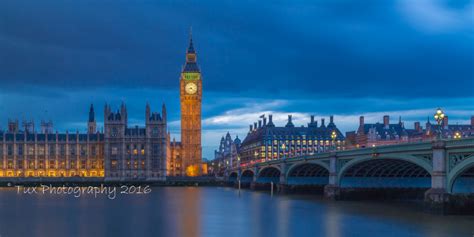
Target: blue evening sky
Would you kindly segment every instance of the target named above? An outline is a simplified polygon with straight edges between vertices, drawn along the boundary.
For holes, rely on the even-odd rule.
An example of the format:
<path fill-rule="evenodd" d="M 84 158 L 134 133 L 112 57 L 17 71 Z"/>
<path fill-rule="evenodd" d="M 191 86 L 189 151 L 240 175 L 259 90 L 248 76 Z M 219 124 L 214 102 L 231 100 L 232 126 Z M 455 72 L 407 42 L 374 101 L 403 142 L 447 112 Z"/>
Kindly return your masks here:
<path fill-rule="evenodd" d="M 306 124 L 311 113 L 319 119 L 334 114 L 336 124 L 344 131 L 356 130 L 359 115 L 366 115 L 366 122 L 378 122 L 385 113 L 395 120 L 401 115 L 407 127 L 413 127 L 413 121 L 426 121 L 427 116 L 431 117 L 435 108 L 441 106 L 450 117 L 450 123 L 467 123 L 474 112 L 474 1 L 412 0 L 391 0 L 243 1 L 221 0 L 217 1 L 99 0 L 64 1 L 2 0 L 0 6 L 0 128 L 6 128 L 8 118 L 35 119 L 38 125 L 41 119 L 52 119 L 57 130 L 85 131 L 89 104 L 94 102 L 100 128 L 102 127 L 103 107 L 106 102 L 117 108 L 123 100 L 128 105 L 130 125 L 143 125 L 146 101 L 150 102 L 154 110 L 160 109 L 163 102 L 167 105 L 172 135 L 179 139 L 179 75 L 188 41 L 189 26 L 193 27 L 193 37 L 204 79 L 203 116 L 203 143 L 204 157 L 212 158 L 221 136 L 230 131 L 233 136 L 245 137 L 249 124 L 257 120 L 259 115 L 273 113 L 277 124 L 284 124 L 287 114 L 293 114 L 298 125 Z"/>

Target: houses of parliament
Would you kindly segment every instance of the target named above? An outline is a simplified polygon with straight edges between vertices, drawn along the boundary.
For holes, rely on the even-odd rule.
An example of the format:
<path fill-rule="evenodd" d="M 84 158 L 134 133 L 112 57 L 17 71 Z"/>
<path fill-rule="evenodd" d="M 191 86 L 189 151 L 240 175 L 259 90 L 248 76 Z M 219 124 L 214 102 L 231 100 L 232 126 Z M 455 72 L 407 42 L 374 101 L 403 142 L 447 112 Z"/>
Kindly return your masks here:
<path fill-rule="evenodd" d="M 197 176 L 202 174 L 201 116 L 202 81 L 200 68 L 197 63 L 197 56 L 193 43 L 191 36 L 186 53 L 186 61 L 182 69 L 180 79 L 181 125 L 181 142 L 171 140 L 167 125 L 167 118 L 166 105 L 162 105 L 161 112 L 153 112 L 150 105 L 146 105 L 144 110 L 145 122 L 145 127 L 129 127 L 127 107 L 123 102 L 117 110 L 113 110 L 111 105 L 106 104 L 104 108 L 104 132 L 98 132 L 94 107 L 90 106 L 87 124 L 87 133 L 59 133 L 53 131 L 53 123 L 49 121 L 42 121 L 40 125 L 40 132 L 35 129 L 34 121 L 25 121 L 21 124 L 15 119 L 8 121 L 8 128 L 0 133 L 0 177 L 97 177 L 102 178 L 106 181 L 139 180 L 163 180 L 167 176 Z"/>

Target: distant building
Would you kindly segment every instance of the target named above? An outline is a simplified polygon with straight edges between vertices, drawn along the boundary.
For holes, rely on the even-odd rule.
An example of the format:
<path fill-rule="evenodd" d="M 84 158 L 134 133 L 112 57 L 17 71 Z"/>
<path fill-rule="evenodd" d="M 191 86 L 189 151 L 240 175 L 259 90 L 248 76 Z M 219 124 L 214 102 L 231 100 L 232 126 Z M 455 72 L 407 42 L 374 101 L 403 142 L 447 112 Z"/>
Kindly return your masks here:
<path fill-rule="evenodd" d="M 441 128 L 442 137 L 447 139 L 454 138 L 456 134 L 460 137 L 465 137 L 474 136 L 474 116 L 471 117 L 471 124 L 463 125 L 448 125 L 448 117 L 446 116 L 440 125 L 431 124 L 428 118 L 424 129 L 420 124 L 420 122 L 415 122 L 413 129 L 407 129 L 402 121 L 400 116 L 398 123 L 390 123 L 390 116 L 384 115 L 382 123 L 365 123 L 364 116 L 361 116 L 359 120 L 359 126 L 357 131 L 346 132 L 346 148 L 359 148 L 374 146 L 396 144 L 401 143 L 422 141 L 431 140 L 437 137 Z"/>
<path fill-rule="evenodd" d="M 308 126 L 297 127 L 293 124 L 291 115 L 288 116 L 288 120 L 286 125 L 282 127 L 275 126 L 272 120 L 272 115 L 269 115 L 269 120 L 267 124 L 266 117 L 262 116 L 263 121 L 261 120 L 251 125 L 248 134 L 242 142 L 239 152 L 240 161 L 243 166 L 250 163 L 290 158 L 310 154 L 323 152 L 338 149 L 345 149 L 345 139 L 343 135 L 336 126 L 333 120 L 333 116 L 330 116 L 330 121 L 328 125 L 325 124 L 325 120 L 321 118 L 321 125 L 319 126 L 313 115 Z M 334 132 L 335 134 L 334 141 L 331 135 Z"/>
<path fill-rule="evenodd" d="M 240 163 L 238 153 L 241 144 L 241 140 L 237 137 L 233 140 L 229 132 L 227 132 L 226 136 L 221 138 L 219 149 L 214 151 L 214 156 L 215 154 L 214 160 L 210 161 L 210 166 L 212 173 L 220 176 L 224 174 L 228 170 L 232 169 L 236 167 L 239 167 Z"/>
<path fill-rule="evenodd" d="M 441 124 L 439 125 L 435 123 L 431 124 L 429 116 L 425 125 L 426 127 L 424 131 L 424 137 L 431 138 L 438 136 L 440 131 L 443 138 L 450 139 L 455 138 L 455 134 L 461 137 L 470 137 L 474 136 L 474 116 L 471 115 L 470 124 L 449 124 L 448 116 L 445 116 Z"/>

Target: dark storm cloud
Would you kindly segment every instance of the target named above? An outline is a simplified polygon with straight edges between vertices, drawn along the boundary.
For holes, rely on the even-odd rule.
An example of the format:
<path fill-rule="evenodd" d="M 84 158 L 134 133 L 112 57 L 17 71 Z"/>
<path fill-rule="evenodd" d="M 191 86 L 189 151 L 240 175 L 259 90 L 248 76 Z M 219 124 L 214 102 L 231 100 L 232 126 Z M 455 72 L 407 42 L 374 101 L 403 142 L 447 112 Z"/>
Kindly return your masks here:
<path fill-rule="evenodd" d="M 4 86 L 15 87 L 25 84 L 44 85 L 71 89 L 102 86 L 176 88 L 189 28 L 192 24 L 200 62 L 204 72 L 206 89 L 214 91 L 240 91 L 243 95 L 250 89 L 275 94 L 285 94 L 289 91 L 324 94 L 420 97 L 430 95 L 448 80 L 456 82 L 440 96 L 472 95 L 474 72 L 473 20 L 469 13 L 470 2 L 442 3 L 435 1 L 419 1 L 412 3 L 405 1 L 365 1 L 363 5 L 356 1 L 276 1 L 258 4 L 251 1 L 191 1 L 187 2 L 167 1 L 19 1 L 8 0 L 0 2 L 0 77 Z M 461 18 L 456 21 L 450 18 Z"/>
<path fill-rule="evenodd" d="M 144 107 L 148 101 L 158 113 L 163 102 L 167 104 L 171 136 L 179 138 L 179 102 L 178 79 L 188 41 L 189 26 L 193 26 L 193 37 L 204 78 L 203 115 L 203 141 L 204 155 L 210 159 L 221 135 L 229 131 L 244 137 L 249 123 L 253 123 L 263 113 L 273 113 L 276 122 L 283 125 L 288 114 L 293 114 L 298 126 L 307 123 L 310 113 L 320 118 L 335 115 L 337 125 L 344 131 L 355 130 L 359 115 L 366 115 L 366 121 L 377 122 L 385 113 L 396 119 L 401 114 L 408 125 L 415 121 L 423 121 L 440 105 L 454 123 L 468 123 L 473 110 L 474 90 L 474 2 L 469 0 L 455 1 L 427 0 L 357 1 L 353 0 L 291 1 L 222 1 L 94 0 L 35 1 L 31 0 L 0 0 L 0 129 L 5 128 L 8 118 L 33 119 L 38 123 L 41 119 L 54 119 L 55 129 L 62 131 L 85 130 L 89 104 L 94 102 L 99 123 L 101 123 L 103 106 L 106 102 L 117 108 L 123 100 L 128 106 L 130 125 L 143 125 Z"/>

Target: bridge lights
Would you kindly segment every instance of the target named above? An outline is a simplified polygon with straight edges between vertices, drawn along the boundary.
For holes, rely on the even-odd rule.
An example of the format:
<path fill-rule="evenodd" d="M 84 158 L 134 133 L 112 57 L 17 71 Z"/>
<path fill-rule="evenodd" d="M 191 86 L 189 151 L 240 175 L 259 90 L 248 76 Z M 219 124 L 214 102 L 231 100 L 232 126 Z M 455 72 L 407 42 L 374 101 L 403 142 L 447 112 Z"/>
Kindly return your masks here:
<path fill-rule="evenodd" d="M 455 131 L 453 138 L 456 139 L 461 139 L 462 136 L 460 132 L 458 130 L 456 133 Z"/>
<path fill-rule="evenodd" d="M 435 115 L 434 113 L 434 118 L 438 125 L 439 140 L 440 139 L 442 139 L 441 126 L 441 124 L 445 116 L 445 115 L 442 109 L 440 108 L 439 107 L 436 111 Z"/>
<path fill-rule="evenodd" d="M 334 150 L 336 150 L 336 146 L 335 141 L 337 137 L 337 135 L 336 131 L 332 131 L 331 136 L 333 147 Z"/>

